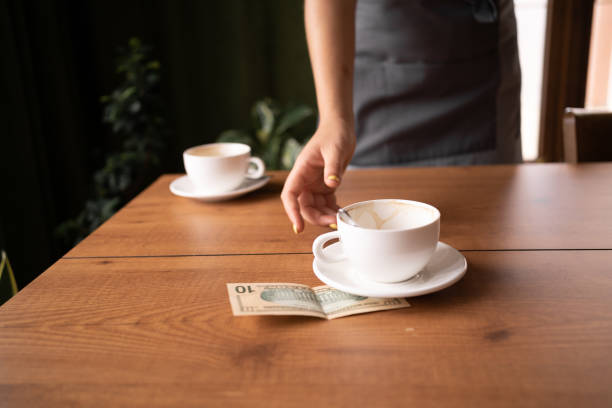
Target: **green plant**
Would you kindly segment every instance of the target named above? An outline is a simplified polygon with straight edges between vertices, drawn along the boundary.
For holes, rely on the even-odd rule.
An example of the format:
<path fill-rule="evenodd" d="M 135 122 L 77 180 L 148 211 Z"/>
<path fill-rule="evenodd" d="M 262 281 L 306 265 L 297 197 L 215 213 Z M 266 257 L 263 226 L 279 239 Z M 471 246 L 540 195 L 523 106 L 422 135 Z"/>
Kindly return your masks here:
<path fill-rule="evenodd" d="M 4 250 L 0 251 L 0 305 L 2 304 L 16 294 L 18 290 L 16 282 L 12 268 L 7 256 Z"/>
<path fill-rule="evenodd" d="M 163 112 L 162 100 L 159 94 L 158 87 L 160 79 L 160 62 L 149 58 L 151 48 L 142 44 L 138 38 L 130 38 L 127 48 L 119 48 L 120 53 L 117 63 L 116 72 L 124 77 L 122 82 L 111 94 L 102 96 L 100 100 L 104 106 L 102 122 L 110 125 L 111 136 L 115 144 L 119 146 L 119 150 L 106 155 L 105 165 L 94 173 L 92 193 L 83 210 L 75 218 L 65 221 L 56 230 L 56 234 L 67 245 L 74 245 L 114 214 L 119 208 L 144 188 L 159 174 L 160 154 L 164 146 L 163 142 L 167 133 Z"/>
<path fill-rule="evenodd" d="M 262 158 L 269 170 L 284 169 L 291 169 L 304 144 L 312 133 L 312 129 L 305 121 L 313 118 L 314 112 L 309 106 L 302 104 L 282 107 L 270 98 L 266 98 L 255 103 L 251 112 L 253 127 L 250 131 L 233 129 L 222 132 L 217 139 L 218 142 L 234 142 L 247 144 L 251 147 L 253 154 Z"/>

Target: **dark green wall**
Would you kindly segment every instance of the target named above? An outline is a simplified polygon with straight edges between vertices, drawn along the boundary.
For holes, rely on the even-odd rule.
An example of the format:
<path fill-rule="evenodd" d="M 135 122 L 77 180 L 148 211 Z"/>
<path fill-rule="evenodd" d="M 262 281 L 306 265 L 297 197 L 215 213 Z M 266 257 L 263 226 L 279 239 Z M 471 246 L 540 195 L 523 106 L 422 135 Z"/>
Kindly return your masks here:
<path fill-rule="evenodd" d="M 0 156 L 2 192 L 0 196 L 0 242 L 10 255 L 20 286 L 26 284 L 50 265 L 64 250 L 54 240 L 52 231 L 59 222 L 78 213 L 90 189 L 91 172 L 98 168 L 111 145 L 108 129 L 101 124 L 100 96 L 111 91 L 118 81 L 114 71 L 117 46 L 126 44 L 129 37 L 136 36 L 154 47 L 162 66 L 162 89 L 173 134 L 169 141 L 164 172 L 182 172 L 180 153 L 185 147 L 213 140 L 223 129 L 248 126 L 250 105 L 258 98 L 270 96 L 282 102 L 305 102 L 315 107 L 315 97 L 304 34 L 302 0 L 132 1 L 42 1 L 0 0 L 0 46 L 3 51 L 1 70 L 2 87 L 0 91 L 8 108 L 2 110 L 4 128 L 1 132 Z"/>
<path fill-rule="evenodd" d="M 212 139 L 221 131 L 231 126 L 246 125 L 251 104 L 261 96 L 272 96 L 282 101 L 298 101 L 313 104 L 315 99 L 304 34 L 302 1 L 274 0 L 184 1 L 94 2 L 87 7 L 86 16 L 92 23 L 89 28 L 95 65 L 103 68 L 101 85 L 107 89 L 112 86 L 112 62 L 109 58 L 116 44 L 124 43 L 130 35 L 141 35 L 144 41 L 156 45 L 164 70 L 164 94 L 169 103 L 169 112 L 176 128 L 176 136 L 180 149 L 193 144 Z"/>

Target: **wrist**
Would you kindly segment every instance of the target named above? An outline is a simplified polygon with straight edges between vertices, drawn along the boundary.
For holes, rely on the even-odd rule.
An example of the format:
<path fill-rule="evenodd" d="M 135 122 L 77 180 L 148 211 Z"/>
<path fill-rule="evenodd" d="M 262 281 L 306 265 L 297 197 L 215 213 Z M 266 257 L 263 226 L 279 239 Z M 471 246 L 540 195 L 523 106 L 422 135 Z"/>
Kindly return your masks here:
<path fill-rule="evenodd" d="M 352 110 L 349 112 L 340 113 L 336 112 L 324 113 L 320 113 L 319 120 L 318 128 L 328 128 L 343 129 L 351 133 L 354 133 L 354 116 Z"/>
<path fill-rule="evenodd" d="M 336 146 L 348 147 L 347 151 L 353 151 L 356 141 L 356 137 L 352 118 L 334 117 L 327 117 L 326 120 L 320 120 L 318 126 L 317 130 L 313 136 L 313 140 L 326 145 L 330 144 Z"/>

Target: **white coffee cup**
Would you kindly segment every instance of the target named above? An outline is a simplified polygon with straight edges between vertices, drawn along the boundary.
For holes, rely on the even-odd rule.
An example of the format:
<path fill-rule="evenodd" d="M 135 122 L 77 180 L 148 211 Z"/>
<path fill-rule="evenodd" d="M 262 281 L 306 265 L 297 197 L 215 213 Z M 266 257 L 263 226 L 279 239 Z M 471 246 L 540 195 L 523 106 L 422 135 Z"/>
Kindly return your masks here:
<path fill-rule="evenodd" d="M 251 149 L 248 145 L 239 143 L 213 143 L 192 147 L 184 151 L 183 158 L 185 170 L 196 190 L 211 193 L 219 193 L 231 191 L 240 185 L 245 178 L 256 179 L 262 177 L 265 171 L 265 164 L 259 157 L 251 157 Z"/>
<path fill-rule="evenodd" d="M 420 202 L 395 199 L 383 199 L 356 203 L 344 208 L 358 226 L 351 225 L 338 214 L 337 219 L 338 230 L 321 235 L 313 242 L 313 252 L 317 261 L 330 263 L 334 262 L 347 261 L 351 270 L 368 280 L 387 283 L 400 282 L 409 279 L 419 273 L 430 260 L 437 246 L 440 227 L 440 212 L 433 206 Z M 339 237 L 342 253 L 336 257 L 323 250 L 325 243 Z"/>

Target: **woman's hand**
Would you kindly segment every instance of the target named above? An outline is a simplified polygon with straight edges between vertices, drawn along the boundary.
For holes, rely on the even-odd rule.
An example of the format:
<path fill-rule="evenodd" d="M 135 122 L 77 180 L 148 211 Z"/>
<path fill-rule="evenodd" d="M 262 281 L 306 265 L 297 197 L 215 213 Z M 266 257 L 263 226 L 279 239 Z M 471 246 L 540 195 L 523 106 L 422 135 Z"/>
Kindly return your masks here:
<path fill-rule="evenodd" d="M 286 212 L 293 225 L 293 230 L 296 234 L 304 230 L 304 219 L 312 224 L 321 225 L 336 225 L 336 213 L 339 207 L 336 203 L 335 190 L 340 184 L 345 170 L 353 155 L 355 146 L 355 137 L 352 123 L 348 124 L 339 121 L 329 124 L 321 124 L 311 139 L 304 148 L 298 157 L 285 183 L 281 197 Z"/>
<path fill-rule="evenodd" d="M 293 224 L 293 230 L 296 234 L 304 230 L 304 219 L 313 224 L 324 225 L 334 225 L 336 221 L 336 212 L 339 207 L 336 203 L 335 191 L 341 181 L 345 170 L 352 157 L 355 147 L 354 118 L 352 108 L 352 97 L 355 46 L 355 14 L 356 0 L 305 0 L 304 10 L 306 34 L 316 91 L 320 123 L 318 129 L 299 155 L 286 181 L 281 197 L 286 212 Z"/>

